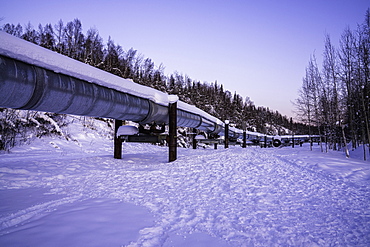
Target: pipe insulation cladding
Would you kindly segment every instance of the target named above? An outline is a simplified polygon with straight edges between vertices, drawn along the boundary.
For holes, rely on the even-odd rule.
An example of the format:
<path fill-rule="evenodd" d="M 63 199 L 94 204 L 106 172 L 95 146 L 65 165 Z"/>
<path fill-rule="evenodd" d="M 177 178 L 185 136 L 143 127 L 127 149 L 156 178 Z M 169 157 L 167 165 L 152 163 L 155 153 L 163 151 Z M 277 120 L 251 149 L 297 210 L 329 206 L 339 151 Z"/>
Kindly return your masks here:
<path fill-rule="evenodd" d="M 69 76 L 58 73 L 32 65 L 7 57 L 0 55 L 0 107 L 28 110 L 34 110 L 66 114 L 108 118 L 133 121 L 144 124 L 153 122 L 160 123 L 168 123 L 168 107 L 158 104 L 146 99 Z M 217 124 L 196 114 L 180 109 L 178 109 L 177 119 L 179 126 L 197 128 L 209 132 L 213 132 L 219 128 Z"/>
<path fill-rule="evenodd" d="M 164 123 L 168 124 L 168 107 L 171 97 L 167 94 L 146 86 L 141 85 L 86 64 L 0 31 L 0 107 L 18 109 L 43 111 L 57 113 L 109 118 L 120 120 L 127 120 L 144 124 L 154 122 L 159 124 Z M 197 108 L 184 102 L 178 101 L 177 108 L 177 125 L 183 127 L 197 128 L 208 133 L 217 133 L 222 135 L 224 131 L 224 122 Z M 234 135 L 239 135 L 236 130 Z"/>
<path fill-rule="evenodd" d="M 29 65 L 0 55 L 0 106 L 3 107 L 28 110 L 34 110 L 58 113 L 79 115 L 97 117 L 102 117 L 120 119 L 125 119 L 133 121 L 140 121 L 145 119 L 150 111 L 150 106 L 148 100 L 141 99 L 130 95 L 84 81 L 35 66 Z M 158 120 L 162 119 L 154 119 L 153 121 Z"/>

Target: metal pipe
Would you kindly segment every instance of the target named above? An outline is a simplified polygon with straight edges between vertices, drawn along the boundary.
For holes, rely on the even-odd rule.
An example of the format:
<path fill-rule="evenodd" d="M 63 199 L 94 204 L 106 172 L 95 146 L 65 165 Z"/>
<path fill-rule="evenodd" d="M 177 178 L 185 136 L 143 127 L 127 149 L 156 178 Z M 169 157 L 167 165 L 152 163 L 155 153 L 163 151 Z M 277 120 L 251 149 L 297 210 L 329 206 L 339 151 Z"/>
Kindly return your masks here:
<path fill-rule="evenodd" d="M 58 113 L 110 118 L 135 121 L 139 122 L 145 119 L 151 110 L 149 100 L 137 97 L 111 89 L 58 73 L 31 65 L 9 58 L 0 55 L 0 107 L 12 108 L 19 109 L 44 111 Z"/>
<path fill-rule="evenodd" d="M 168 111 L 168 107 L 155 103 L 150 100 L 109 88 L 36 66 L 28 64 L 6 56 L 0 55 L 0 107 L 29 110 L 34 110 L 58 113 L 108 118 L 133 121 L 143 124 L 154 122 L 160 124 L 164 123 L 169 124 Z M 196 128 L 209 132 L 218 132 L 222 130 L 222 126 L 213 121 L 191 112 L 177 108 L 177 126 Z"/>

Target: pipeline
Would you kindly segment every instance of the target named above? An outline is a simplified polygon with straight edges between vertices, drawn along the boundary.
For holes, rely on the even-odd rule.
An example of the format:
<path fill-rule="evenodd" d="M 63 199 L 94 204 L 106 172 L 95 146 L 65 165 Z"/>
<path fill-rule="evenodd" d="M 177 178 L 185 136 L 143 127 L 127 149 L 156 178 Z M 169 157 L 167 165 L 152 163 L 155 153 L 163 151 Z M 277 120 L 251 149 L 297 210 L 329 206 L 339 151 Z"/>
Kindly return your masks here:
<path fill-rule="evenodd" d="M 27 110 L 33 110 L 51 112 L 63 114 L 68 114 L 108 118 L 133 121 L 143 124 L 154 122 L 159 123 L 168 123 L 168 107 L 153 102 L 153 101 L 119 91 L 55 72 L 0 55 L 0 107 Z M 197 114 L 192 113 L 182 109 L 178 109 L 178 126 L 197 128 L 209 132 L 213 132 L 218 128 L 216 124 L 210 120 Z"/>
<path fill-rule="evenodd" d="M 140 85 L 65 56 L 0 31 L 0 107 L 27 110 L 33 110 L 66 114 L 108 118 L 120 120 L 128 120 L 143 124 L 155 122 L 159 124 L 168 124 L 169 120 L 168 111 L 169 95 L 149 87 Z M 177 126 L 196 128 L 210 134 L 225 135 L 225 125 L 222 121 L 199 109 L 184 102 L 178 101 L 177 108 Z M 263 138 L 271 142 L 275 137 L 247 131 L 248 140 L 259 140 Z M 243 130 L 231 127 L 228 136 L 235 139 L 243 135 Z M 293 137 L 287 136 L 279 138 L 291 139 Z M 307 138 L 306 135 L 299 138 Z"/>
<path fill-rule="evenodd" d="M 137 84 L 129 80 L 124 79 L 88 65 L 0 31 L 0 107 L 27 110 L 33 110 L 57 113 L 107 118 L 132 121 L 142 124 L 155 122 L 159 124 L 168 124 L 168 99 L 169 95 L 154 89 Z M 184 102 L 179 101 L 177 112 L 177 126 L 195 128 L 210 133 L 224 135 L 224 123 L 220 120 L 201 110 Z M 242 132 L 237 129 L 232 129 L 230 135 L 237 138 Z"/>
<path fill-rule="evenodd" d="M 100 117 L 132 121 L 144 124 L 153 122 L 160 123 L 168 123 L 168 107 L 153 102 L 153 101 L 125 93 L 119 91 L 55 72 L 0 55 L 0 107 L 27 110 L 32 110 L 96 117 Z M 177 116 L 178 126 L 196 128 L 208 132 L 208 133 L 221 131 L 221 123 L 213 121 L 206 117 L 181 109 L 177 109 Z M 179 106 L 187 106 L 183 102 Z"/>

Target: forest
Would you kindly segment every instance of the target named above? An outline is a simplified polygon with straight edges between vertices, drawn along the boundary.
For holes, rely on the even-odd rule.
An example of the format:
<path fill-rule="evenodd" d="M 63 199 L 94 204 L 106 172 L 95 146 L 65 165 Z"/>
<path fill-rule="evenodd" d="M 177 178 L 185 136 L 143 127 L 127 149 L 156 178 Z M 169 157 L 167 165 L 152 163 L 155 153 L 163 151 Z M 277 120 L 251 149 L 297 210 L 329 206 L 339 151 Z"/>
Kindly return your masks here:
<path fill-rule="evenodd" d="M 325 36 L 324 50 L 322 54 L 322 63 L 319 67 L 318 60 L 315 55 L 312 55 L 309 61 L 299 94 L 299 96 L 295 103 L 300 119 L 309 126 L 314 126 L 314 129 L 310 128 L 310 132 L 314 131 L 319 134 L 325 136 L 329 148 L 335 150 L 345 149 L 348 156 L 348 143 L 352 150 L 356 148 L 361 144 L 369 144 L 370 136 L 369 122 L 370 110 L 370 8 L 366 12 L 364 22 L 357 25 L 357 30 L 352 30 L 348 27 L 344 29 L 340 38 L 338 47 L 335 47 L 329 35 Z M 363 145 L 365 155 L 365 145 Z"/>
<path fill-rule="evenodd" d="M 193 105 L 222 120 L 229 120 L 235 127 L 240 128 L 245 125 L 248 130 L 274 135 L 279 134 L 304 134 L 308 132 L 308 127 L 306 123 L 296 122 L 276 111 L 271 111 L 268 107 L 255 106 L 248 96 L 244 98 L 238 94 L 225 90 L 223 85 L 216 81 L 211 83 L 192 80 L 189 76 L 175 72 L 168 75 L 164 74 L 164 64 L 156 65 L 150 58 L 146 58 L 133 48 L 125 49 L 110 37 L 105 44 L 97 29 L 91 28 L 84 35 L 81 21 L 77 19 L 65 23 L 60 19 L 57 24 L 47 24 L 43 27 L 40 23 L 37 29 L 30 23 L 24 26 L 20 24 L 15 25 L 7 23 L 0 29 L 10 34 L 82 62 L 124 78 L 131 79 L 135 82 L 171 94 L 177 94 L 182 101 Z M 27 139 L 24 133 L 31 128 L 37 137 L 51 133 L 61 134 L 60 130 L 54 126 L 64 125 L 62 116 L 58 114 L 34 112 L 25 112 L 9 109 L 1 109 L 0 130 L 1 134 L 0 149 L 8 149 L 16 144 L 13 137 L 22 133 L 23 139 Z"/>

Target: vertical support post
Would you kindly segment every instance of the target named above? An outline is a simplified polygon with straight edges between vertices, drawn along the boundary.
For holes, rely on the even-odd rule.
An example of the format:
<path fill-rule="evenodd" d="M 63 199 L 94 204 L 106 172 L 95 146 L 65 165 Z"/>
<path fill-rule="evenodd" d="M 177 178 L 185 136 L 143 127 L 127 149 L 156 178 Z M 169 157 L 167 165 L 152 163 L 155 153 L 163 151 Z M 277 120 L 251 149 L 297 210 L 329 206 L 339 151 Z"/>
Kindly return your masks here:
<path fill-rule="evenodd" d="M 214 149 L 217 149 L 218 144 L 216 143 L 214 143 Z"/>
<path fill-rule="evenodd" d="M 243 141 L 242 148 L 246 148 L 247 145 L 246 144 L 247 137 L 246 132 L 247 131 L 243 130 Z"/>
<path fill-rule="evenodd" d="M 292 148 L 296 147 L 295 146 L 294 133 L 292 136 Z"/>
<path fill-rule="evenodd" d="M 197 129 L 193 128 L 193 133 L 194 133 L 192 137 L 192 143 L 193 149 L 196 149 L 197 147 L 197 140 L 195 139 L 196 135 L 196 130 Z"/>
<path fill-rule="evenodd" d="M 264 148 L 267 148 L 267 136 L 265 134 L 264 139 Z"/>
<path fill-rule="evenodd" d="M 169 162 L 175 161 L 177 158 L 177 101 L 173 102 L 170 102 L 169 105 Z"/>
<path fill-rule="evenodd" d="M 247 139 L 246 128 L 246 123 L 244 122 L 242 123 L 243 135 L 243 139 L 242 148 L 246 148 L 247 145 L 246 144 Z"/>
<path fill-rule="evenodd" d="M 114 125 L 114 130 L 115 128 L 114 135 L 114 158 L 117 159 L 122 159 L 122 142 L 120 138 L 118 138 L 117 133 L 119 127 L 122 126 L 122 120 L 115 120 Z"/>
<path fill-rule="evenodd" d="M 225 138 L 224 143 L 225 149 L 228 148 L 229 148 L 229 120 L 225 120 Z"/>

